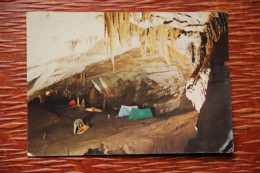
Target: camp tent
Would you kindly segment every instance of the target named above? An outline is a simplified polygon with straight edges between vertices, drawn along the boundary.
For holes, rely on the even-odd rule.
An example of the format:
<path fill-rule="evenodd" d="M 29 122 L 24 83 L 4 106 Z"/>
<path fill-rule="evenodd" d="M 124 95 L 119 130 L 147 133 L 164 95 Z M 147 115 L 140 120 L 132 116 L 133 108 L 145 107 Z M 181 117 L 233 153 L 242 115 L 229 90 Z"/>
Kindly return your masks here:
<path fill-rule="evenodd" d="M 76 105 L 76 104 L 75 100 L 71 100 L 68 104 L 69 105 Z"/>
<path fill-rule="evenodd" d="M 133 108 L 131 113 L 129 117 L 129 121 L 130 120 L 134 119 L 132 120 L 141 119 L 148 118 L 152 118 L 153 116 L 152 112 L 150 108 L 144 109 L 139 109 Z"/>
<path fill-rule="evenodd" d="M 120 117 L 125 116 L 129 116 L 132 110 L 132 108 L 134 108 L 138 109 L 138 106 L 129 106 L 121 105 L 121 106 L 118 116 Z"/>

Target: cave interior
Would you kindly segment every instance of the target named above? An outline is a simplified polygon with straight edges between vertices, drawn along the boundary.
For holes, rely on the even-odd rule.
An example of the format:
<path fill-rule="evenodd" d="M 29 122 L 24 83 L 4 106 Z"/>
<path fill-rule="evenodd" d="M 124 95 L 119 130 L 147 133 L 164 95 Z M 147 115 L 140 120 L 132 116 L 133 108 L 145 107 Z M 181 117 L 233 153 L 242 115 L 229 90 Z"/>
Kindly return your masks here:
<path fill-rule="evenodd" d="M 207 153 L 232 152 L 233 144 L 231 113 L 229 72 L 228 65 L 228 47 L 227 14 L 223 13 L 142 13 L 98 13 L 93 16 L 101 18 L 104 34 L 101 38 L 93 36 L 70 40 L 67 45 L 72 53 L 59 58 L 35 62 L 28 65 L 27 93 L 28 107 L 28 156 L 54 156 L 140 154 L 198 153 Z M 154 118 L 133 120 L 129 120 L 127 116 L 118 117 L 118 113 L 122 105 L 131 106 L 137 105 L 139 109 L 150 108 Z M 91 129 L 80 135 L 73 134 L 73 124 L 76 119 L 82 119 L 84 123 L 89 125 Z M 84 43 L 90 48 L 86 51 L 77 52 L 77 48 Z M 46 20 L 55 15 L 50 12 Z M 69 105 L 72 100 L 74 104 Z"/>

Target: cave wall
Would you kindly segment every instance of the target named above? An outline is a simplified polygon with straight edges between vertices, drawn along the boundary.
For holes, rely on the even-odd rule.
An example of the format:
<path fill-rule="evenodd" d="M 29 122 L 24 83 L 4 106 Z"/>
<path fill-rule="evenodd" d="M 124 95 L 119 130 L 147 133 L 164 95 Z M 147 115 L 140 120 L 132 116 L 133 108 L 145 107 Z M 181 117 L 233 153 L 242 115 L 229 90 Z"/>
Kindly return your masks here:
<path fill-rule="evenodd" d="M 197 124 L 198 133 L 195 138 L 189 141 L 189 145 L 185 148 L 186 152 L 199 151 L 199 152 L 224 153 L 229 153 L 234 151 L 232 124 L 231 96 L 230 89 L 230 77 L 229 68 L 226 63 L 229 61 L 228 36 L 228 27 L 227 22 L 228 18 L 227 13 L 219 13 L 219 18 L 213 18 L 210 24 L 211 31 L 208 33 L 209 43 L 212 47 L 207 61 L 203 63 L 201 69 L 194 73 L 187 83 L 187 97 L 192 100 L 193 104 L 198 99 L 198 104 L 195 106 L 199 113 Z M 195 81 L 190 86 L 189 81 Z M 207 86 L 205 82 L 205 81 L 207 81 Z"/>
<path fill-rule="evenodd" d="M 211 152 L 231 152 L 234 150 L 232 126 L 232 112 L 231 105 L 230 82 L 230 76 L 229 69 L 225 62 L 229 61 L 228 60 L 228 36 L 226 35 L 213 45 L 214 47 L 211 53 L 212 58 L 210 68 L 211 66 L 211 72 L 209 76 L 209 79 L 205 101 L 200 110 L 197 123 L 198 133 L 195 139 L 190 140 L 189 144 L 186 148 L 187 153 L 196 150 L 196 151 Z"/>

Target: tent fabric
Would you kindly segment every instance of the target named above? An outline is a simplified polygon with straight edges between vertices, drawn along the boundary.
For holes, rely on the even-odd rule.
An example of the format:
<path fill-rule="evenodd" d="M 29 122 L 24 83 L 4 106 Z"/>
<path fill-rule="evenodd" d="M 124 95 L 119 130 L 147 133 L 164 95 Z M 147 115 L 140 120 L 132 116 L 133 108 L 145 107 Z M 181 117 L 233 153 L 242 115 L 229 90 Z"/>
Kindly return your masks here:
<path fill-rule="evenodd" d="M 121 106 L 118 116 L 120 117 L 125 116 L 129 116 L 132 110 L 132 108 L 134 108 L 138 109 L 138 106 L 129 106 L 121 105 Z"/>
<path fill-rule="evenodd" d="M 69 105 L 76 105 L 76 104 L 75 100 L 71 100 L 68 104 Z"/>
<path fill-rule="evenodd" d="M 152 118 L 153 116 L 152 112 L 150 108 L 144 109 L 139 109 L 133 108 L 131 113 L 129 117 L 129 120 L 143 119 L 146 118 Z"/>

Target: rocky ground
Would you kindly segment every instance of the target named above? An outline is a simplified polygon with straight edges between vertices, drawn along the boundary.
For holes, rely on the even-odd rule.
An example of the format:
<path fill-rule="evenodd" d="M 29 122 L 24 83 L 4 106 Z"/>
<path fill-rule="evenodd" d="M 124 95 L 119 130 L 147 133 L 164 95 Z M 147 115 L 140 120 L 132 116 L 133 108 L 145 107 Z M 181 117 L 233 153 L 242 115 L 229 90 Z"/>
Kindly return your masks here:
<path fill-rule="evenodd" d="M 134 120 L 130 120 L 126 117 L 119 118 L 116 111 L 103 110 L 103 112 L 88 112 L 80 110 L 78 107 L 73 107 L 57 105 L 56 106 L 37 104 L 28 104 L 28 152 L 34 156 L 65 156 L 97 154 L 108 154 L 112 155 L 123 154 L 145 154 L 168 153 L 182 153 L 187 144 L 190 139 L 195 137 L 196 133 L 195 126 L 197 122 L 197 117 L 198 113 L 194 111 L 173 116 L 155 117 L 150 119 Z M 90 121 L 91 127 L 88 131 L 80 135 L 73 135 L 73 121 L 78 118 L 82 118 L 84 122 Z M 106 118 L 109 113 L 111 115 L 111 119 Z"/>

